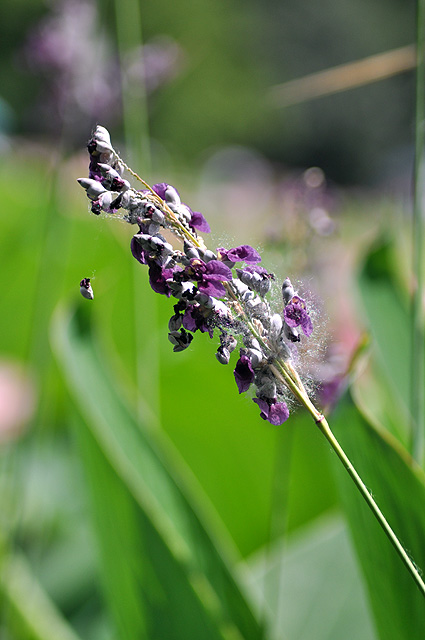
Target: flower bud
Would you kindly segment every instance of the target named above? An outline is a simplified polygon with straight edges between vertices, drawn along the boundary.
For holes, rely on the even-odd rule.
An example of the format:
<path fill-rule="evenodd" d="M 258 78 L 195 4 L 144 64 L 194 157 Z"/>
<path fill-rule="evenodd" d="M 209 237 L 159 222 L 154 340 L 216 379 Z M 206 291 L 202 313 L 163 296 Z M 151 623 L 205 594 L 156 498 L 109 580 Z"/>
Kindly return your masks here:
<path fill-rule="evenodd" d="M 212 260 L 217 260 L 217 257 L 215 253 L 209 250 L 207 250 L 204 252 L 203 261 L 206 263 L 210 262 Z"/>
<path fill-rule="evenodd" d="M 216 353 L 216 357 L 218 361 L 222 364 L 228 364 L 230 360 L 230 353 L 228 349 L 226 347 L 220 346 L 217 351 Z"/>
<path fill-rule="evenodd" d="M 154 207 L 154 211 L 152 213 L 152 221 L 157 224 L 162 225 L 164 224 L 165 218 L 164 214 L 158 209 Z"/>
<path fill-rule="evenodd" d="M 90 283 L 90 278 L 83 278 L 80 282 L 80 292 L 83 297 L 87 299 L 91 299 L 91 301 L 94 297 L 94 293 Z"/>
<path fill-rule="evenodd" d="M 184 252 L 186 256 L 190 259 L 200 259 L 200 255 L 198 250 L 192 245 L 185 241 L 184 244 Z"/>
<path fill-rule="evenodd" d="M 179 332 L 177 331 L 181 328 L 183 319 L 183 315 L 179 313 L 175 313 L 170 319 L 168 325 L 169 331 L 172 333 Z"/>
<path fill-rule="evenodd" d="M 253 369 L 254 368 L 258 367 L 264 359 L 264 357 L 262 351 L 257 349 L 248 348 L 246 351 L 247 352 L 247 356 L 250 358 Z"/>
<path fill-rule="evenodd" d="M 93 200 L 97 200 L 100 195 L 106 191 L 105 187 L 98 181 L 88 178 L 81 178 L 76 180 L 86 191 L 88 197 Z"/>
<path fill-rule="evenodd" d="M 262 376 L 258 382 L 257 386 L 258 390 L 258 396 L 267 398 L 272 399 L 276 397 L 276 385 L 273 379 L 267 376 Z"/>
<path fill-rule="evenodd" d="M 292 342 L 300 342 L 300 336 L 298 330 L 295 328 L 291 327 L 285 322 L 283 326 L 286 338 Z"/>
<path fill-rule="evenodd" d="M 277 339 L 279 336 L 282 330 L 283 323 L 282 318 L 279 314 L 273 314 L 270 319 L 270 335 L 272 339 Z"/>
<path fill-rule="evenodd" d="M 174 203 L 172 204 L 180 205 L 181 202 L 180 197 L 177 191 L 173 186 L 169 185 L 168 185 L 165 191 L 164 196 L 164 200 L 169 203 Z"/>
<path fill-rule="evenodd" d="M 272 284 L 270 279 L 264 279 L 254 286 L 254 289 L 258 292 L 261 297 L 263 297 L 268 293 L 270 289 Z"/>
<path fill-rule="evenodd" d="M 210 296 L 207 294 L 202 292 L 198 292 L 195 296 L 195 300 L 202 306 L 207 309 L 213 309 L 214 305 L 214 299 Z"/>
<path fill-rule="evenodd" d="M 293 287 L 289 278 L 287 277 L 284 281 L 282 285 L 282 292 L 283 300 L 285 305 L 289 303 L 292 298 L 295 294 L 294 288 Z"/>
<path fill-rule="evenodd" d="M 174 331 L 169 333 L 168 336 L 169 341 L 174 345 L 173 352 L 179 352 L 185 350 L 190 344 L 193 338 L 193 335 L 182 328 L 180 331 Z"/>

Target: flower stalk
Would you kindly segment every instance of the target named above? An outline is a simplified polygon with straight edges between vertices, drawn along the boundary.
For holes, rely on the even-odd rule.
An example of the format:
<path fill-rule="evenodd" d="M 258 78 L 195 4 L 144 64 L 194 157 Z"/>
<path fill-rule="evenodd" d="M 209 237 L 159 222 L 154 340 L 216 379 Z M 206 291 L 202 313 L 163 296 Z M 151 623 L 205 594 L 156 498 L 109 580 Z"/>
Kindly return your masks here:
<path fill-rule="evenodd" d="M 289 418 L 289 410 L 285 400 L 292 395 L 305 407 L 341 462 L 415 581 L 421 592 L 425 597 L 425 583 L 331 430 L 325 418 L 311 400 L 294 363 L 297 344 L 312 335 L 313 325 L 305 300 L 298 295 L 288 277 L 282 283 L 282 307 L 280 313 L 273 313 L 266 297 L 275 278 L 260 265 L 261 257 L 249 244 L 230 249 L 220 247 L 214 252 L 208 249 L 198 231 L 208 233 L 211 229 L 201 213 L 193 211 L 181 201 L 178 191 L 166 182 L 150 186 L 124 163 L 112 146 L 108 131 L 98 125 L 88 145 L 90 160 L 89 178 L 78 179 L 92 203 L 91 209 L 97 216 L 103 211 L 139 227 L 131 242 L 131 252 L 137 261 L 148 267 L 150 284 L 154 291 L 177 300 L 169 325 L 168 338 L 175 352 L 183 351 L 190 345 L 196 332 L 207 332 L 211 338 L 219 331 L 219 344 L 216 355 L 218 362 L 225 365 L 229 363 L 231 354 L 239 344 L 240 355 L 233 373 L 240 394 L 244 393 L 253 385 L 257 394 L 253 399 L 260 409 L 260 417 L 274 425 L 280 425 Z M 140 181 L 144 189 L 138 192 L 122 176 L 124 168 Z M 183 246 L 176 249 L 162 234 L 162 230 L 172 234 Z"/>

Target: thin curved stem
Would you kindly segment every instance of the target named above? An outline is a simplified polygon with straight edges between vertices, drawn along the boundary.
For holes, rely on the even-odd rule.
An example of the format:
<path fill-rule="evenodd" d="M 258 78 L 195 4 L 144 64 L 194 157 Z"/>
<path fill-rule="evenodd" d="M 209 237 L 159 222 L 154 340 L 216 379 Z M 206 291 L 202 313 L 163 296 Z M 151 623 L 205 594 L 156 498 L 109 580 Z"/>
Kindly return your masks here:
<path fill-rule="evenodd" d="M 402 560 L 408 570 L 415 581 L 421 593 L 425 596 L 425 584 L 411 560 L 394 532 L 368 490 L 331 430 L 326 419 L 322 416 L 316 423 L 322 433 L 330 444 L 346 470 L 350 476 L 378 522 Z"/>
<path fill-rule="evenodd" d="M 282 363 L 277 363 L 277 368 L 273 365 L 270 367 L 273 371 L 274 375 L 287 385 L 312 416 L 319 429 L 333 449 L 378 522 L 413 578 L 422 594 L 425 598 L 425 584 L 415 566 L 367 488 L 333 433 L 326 419 L 317 409 L 311 401 L 304 387 L 300 380 L 300 386 L 295 386 L 291 376 L 285 374 Z M 283 364 L 287 367 L 291 367 L 286 363 Z"/>

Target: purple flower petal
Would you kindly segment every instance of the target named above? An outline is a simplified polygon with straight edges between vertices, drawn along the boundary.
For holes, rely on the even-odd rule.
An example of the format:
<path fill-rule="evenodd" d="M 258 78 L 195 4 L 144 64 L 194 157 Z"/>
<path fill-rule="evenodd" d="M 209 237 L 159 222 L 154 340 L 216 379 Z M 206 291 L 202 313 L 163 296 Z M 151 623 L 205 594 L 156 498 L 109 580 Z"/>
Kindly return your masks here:
<path fill-rule="evenodd" d="M 200 212 L 192 212 L 191 215 L 190 226 L 194 229 L 196 229 L 204 233 L 210 233 L 211 231 L 210 227 L 208 223 L 204 217 Z"/>
<path fill-rule="evenodd" d="M 198 327 L 197 323 L 196 318 L 195 310 L 193 306 L 187 308 L 184 314 L 183 319 L 183 327 L 187 330 L 193 332 L 195 332 Z"/>
<path fill-rule="evenodd" d="M 242 269 L 244 270 L 242 271 L 246 271 L 250 273 L 256 273 L 260 275 L 262 275 L 266 277 L 274 278 L 274 276 L 267 271 L 264 267 L 256 265 L 248 265 Z"/>
<path fill-rule="evenodd" d="M 141 244 L 139 243 L 135 237 L 134 236 L 131 240 L 131 250 L 133 257 L 137 260 L 142 264 L 147 264 L 146 255 L 142 248 Z"/>
<path fill-rule="evenodd" d="M 305 316 L 302 321 L 301 323 L 301 327 L 305 335 L 308 337 L 312 334 L 313 330 L 313 325 L 310 316 L 305 311 Z"/>
<path fill-rule="evenodd" d="M 255 264 L 261 261 L 261 257 L 256 250 L 252 247 L 248 245 L 242 245 L 235 248 L 231 249 L 227 251 L 227 259 L 233 262 L 244 261 L 242 262 Z"/>
<path fill-rule="evenodd" d="M 166 189 L 170 186 L 166 183 L 158 183 L 153 185 L 153 189 L 158 196 L 162 199 L 164 199 Z"/>
<path fill-rule="evenodd" d="M 306 306 L 305 301 L 297 296 L 294 296 L 291 300 L 289 304 L 287 304 L 284 310 L 284 314 L 285 320 L 288 326 L 294 328 L 300 326 L 307 337 L 311 335 L 313 328 L 312 322 L 310 317 L 306 310 Z"/>
<path fill-rule="evenodd" d="M 171 290 L 168 285 L 166 281 L 173 277 L 173 270 L 169 269 L 163 268 L 154 262 L 149 262 L 149 281 L 152 288 L 155 292 L 165 295 L 169 298 L 171 294 Z"/>
<path fill-rule="evenodd" d="M 232 277 L 232 272 L 230 268 L 221 262 L 217 260 L 212 260 L 206 264 L 205 276 L 203 276 L 209 280 L 231 281 Z"/>
<path fill-rule="evenodd" d="M 257 397 L 252 400 L 259 406 L 260 410 L 260 416 L 263 420 L 267 420 L 269 413 L 270 406 L 264 399 L 257 398 Z"/>
<path fill-rule="evenodd" d="M 260 417 L 263 419 L 268 421 L 272 424 L 277 426 L 282 424 L 288 419 L 289 415 L 289 411 L 287 406 L 285 402 L 274 402 L 270 404 L 265 400 L 260 398 L 253 398 L 253 401 L 259 406 L 260 410 Z"/>
<path fill-rule="evenodd" d="M 237 386 L 240 393 L 247 391 L 254 380 L 255 376 L 251 363 L 250 359 L 246 355 L 242 355 L 239 359 L 234 370 L 234 374 Z"/>
<path fill-rule="evenodd" d="M 204 278 L 202 281 L 198 282 L 198 287 L 199 291 L 215 298 L 220 298 L 224 296 L 226 292 L 226 290 L 222 283 L 218 280 L 212 279 L 211 280 Z"/>
<path fill-rule="evenodd" d="M 270 423 L 277 426 L 282 424 L 288 419 L 289 415 L 289 410 L 285 402 L 278 403 L 273 403 L 270 407 L 269 415 L 267 419 Z"/>

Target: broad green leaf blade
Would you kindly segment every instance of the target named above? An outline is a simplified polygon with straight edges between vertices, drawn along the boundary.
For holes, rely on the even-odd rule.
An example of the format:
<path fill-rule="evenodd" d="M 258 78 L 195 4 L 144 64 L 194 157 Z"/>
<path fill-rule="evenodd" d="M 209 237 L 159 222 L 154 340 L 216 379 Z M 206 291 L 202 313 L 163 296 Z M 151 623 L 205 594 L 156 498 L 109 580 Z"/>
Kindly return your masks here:
<path fill-rule="evenodd" d="M 102 486 L 110 481 L 114 509 L 123 510 L 121 518 L 129 524 L 129 544 L 143 557 L 149 557 L 152 564 L 152 574 L 157 576 L 155 583 L 135 566 L 132 580 L 139 584 L 139 592 L 134 597 L 141 598 L 141 585 L 146 579 L 157 586 L 149 593 L 150 597 L 158 590 L 155 606 L 151 607 L 147 595 L 144 603 L 146 628 L 158 618 L 159 604 L 162 600 L 162 616 L 169 610 L 165 600 L 178 597 L 171 583 L 167 585 L 165 579 L 170 570 L 186 578 L 186 589 L 192 590 L 192 601 L 205 609 L 203 615 L 214 621 L 216 638 L 229 637 L 233 633 L 247 640 L 261 638 L 261 629 L 232 574 L 227 561 L 208 531 L 199 505 L 194 506 L 195 500 L 177 469 L 176 462 L 160 433 L 151 430 L 147 421 L 139 425 L 120 397 L 106 374 L 104 362 L 99 355 L 95 339 L 86 316 L 80 313 L 71 317 L 58 315 L 55 326 L 55 346 L 73 398 L 96 443 L 90 444 L 88 435 L 84 436 L 92 464 L 98 466 L 100 473 L 91 475 L 95 485 L 94 492 L 99 503 L 98 510 L 104 524 L 110 520 L 104 535 L 110 538 L 114 530 L 114 511 L 108 509 L 108 496 Z M 175 613 L 181 623 L 192 613 L 180 607 Z M 160 551 L 152 558 L 148 551 L 153 547 Z M 168 569 L 165 573 L 161 562 L 164 557 Z M 112 470 L 120 482 L 111 480 Z M 112 545 L 114 541 L 104 541 L 104 545 Z M 96 447 L 99 451 L 96 462 Z"/>
<path fill-rule="evenodd" d="M 348 394 L 341 402 L 338 411 L 331 421 L 333 431 L 401 542 L 419 568 L 425 568 L 425 474 L 415 465 L 396 440 L 385 432 L 379 432 L 360 412 Z M 368 587 L 370 600 L 380 635 L 383 640 L 409 640 L 423 637 L 425 626 L 425 600 L 401 560 L 337 459 L 335 457 L 335 466 L 337 470 L 343 504 L 347 514 L 354 542 Z"/>
<path fill-rule="evenodd" d="M 411 373 L 410 357 L 411 353 L 409 333 L 410 322 L 407 307 L 396 287 L 393 269 L 394 258 L 391 245 L 383 244 L 370 251 L 359 275 L 358 286 L 364 309 L 371 333 L 379 367 L 378 374 L 374 377 L 379 381 L 381 390 L 370 392 L 371 402 L 379 401 L 385 389 L 385 399 L 380 402 L 386 427 L 404 442 L 409 439 L 408 424 L 410 393 L 409 384 Z"/>
<path fill-rule="evenodd" d="M 263 607 L 267 612 L 274 638 L 279 640 L 339 640 L 346 638 L 353 640 L 377 640 L 362 581 L 346 526 L 340 517 L 333 515 L 322 517 L 285 539 L 278 540 L 271 550 L 255 554 L 250 563 L 253 577 L 253 586 Z"/>
<path fill-rule="evenodd" d="M 124 483 L 103 453 L 95 439 L 81 419 L 76 425 L 92 494 L 93 510 L 98 537 L 104 586 L 109 608 L 116 623 L 119 639 L 140 638 L 168 638 L 172 640 L 182 638 L 204 638 L 211 640 L 226 638 L 226 634 L 220 631 L 219 624 L 207 603 L 209 593 L 203 598 L 194 576 L 179 562 L 135 500 Z"/>

